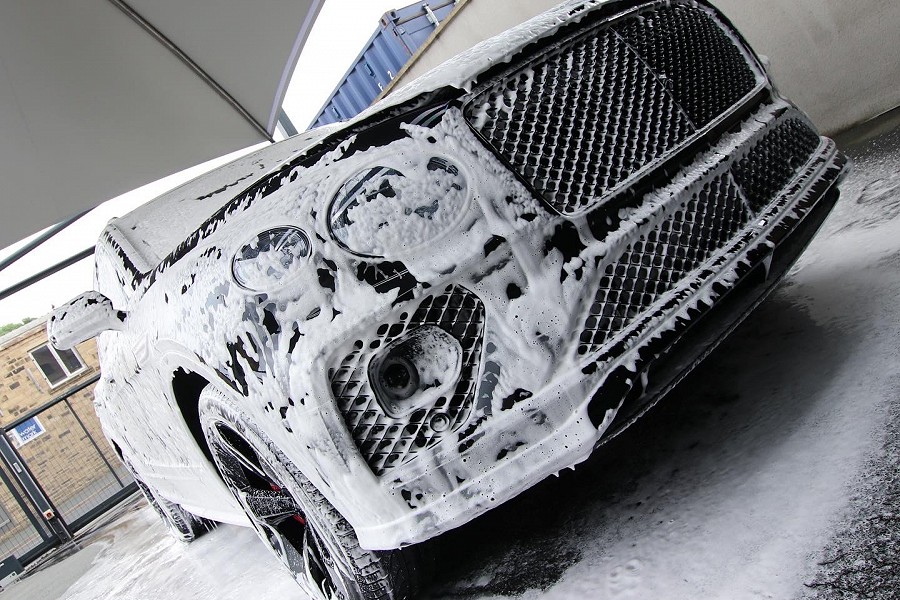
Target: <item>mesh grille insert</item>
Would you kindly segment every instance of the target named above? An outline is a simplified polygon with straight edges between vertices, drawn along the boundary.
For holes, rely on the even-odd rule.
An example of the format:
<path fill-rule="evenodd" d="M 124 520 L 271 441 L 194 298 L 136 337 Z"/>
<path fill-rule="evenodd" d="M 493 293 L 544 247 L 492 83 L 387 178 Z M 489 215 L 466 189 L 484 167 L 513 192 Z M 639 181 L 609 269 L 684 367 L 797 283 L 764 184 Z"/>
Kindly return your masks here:
<path fill-rule="evenodd" d="M 459 286 L 450 286 L 443 293 L 425 298 L 413 314 L 403 313 L 394 322 L 381 325 L 370 337 L 359 339 L 337 367 L 329 370 L 331 389 L 351 435 L 363 457 L 376 475 L 381 475 L 390 468 L 406 463 L 418 453 L 435 445 L 442 436 L 454 431 L 464 424 L 470 412 L 479 373 L 485 321 L 484 305 L 476 295 Z M 388 415 L 379 404 L 370 385 L 367 371 L 369 361 L 379 350 L 405 334 L 425 325 L 437 326 L 457 339 L 463 351 L 460 379 L 452 395 L 439 398 L 432 407 L 418 410 L 406 417 L 396 419 Z M 449 417 L 450 427 L 443 433 L 435 432 L 430 425 L 432 418 L 440 412 Z"/>
<path fill-rule="evenodd" d="M 617 260 L 607 265 L 600 281 L 580 338 L 578 353 L 583 356 L 598 351 L 607 340 L 625 328 L 667 291 L 674 287 L 682 278 L 697 267 L 738 232 L 747 221 L 748 217 L 740 192 L 730 175 L 726 174 L 709 182 L 654 229 L 627 247 Z"/>
<path fill-rule="evenodd" d="M 577 42 L 548 57 L 532 69 L 527 69 L 481 93 L 467 108 L 467 117 L 548 203 L 561 213 L 573 213 L 585 208 L 678 145 L 693 132 L 687 118 L 634 52 L 610 30 Z"/>
<path fill-rule="evenodd" d="M 807 162 L 819 145 L 820 139 L 817 133 L 801 119 L 793 118 L 785 121 L 762 137 L 745 157 L 731 167 L 736 180 L 743 190 L 751 210 L 756 213 L 773 200 L 776 195 L 794 176 L 803 165 Z"/>
<path fill-rule="evenodd" d="M 495 79 L 469 99 L 464 110 L 470 124 L 548 204 L 562 214 L 574 214 L 590 208 L 646 170 L 659 164 L 694 134 L 754 90 L 758 78 L 734 40 L 705 9 L 676 3 L 656 6 L 610 25 L 602 25 L 570 39 L 562 40 L 525 65 Z"/>
<path fill-rule="evenodd" d="M 653 69 L 656 74 L 672 91 L 674 97 L 697 127 L 705 126 L 748 94 L 756 86 L 756 78 L 745 57 L 725 31 L 704 11 L 685 5 L 674 4 L 645 12 L 618 25 L 616 29 Z"/>

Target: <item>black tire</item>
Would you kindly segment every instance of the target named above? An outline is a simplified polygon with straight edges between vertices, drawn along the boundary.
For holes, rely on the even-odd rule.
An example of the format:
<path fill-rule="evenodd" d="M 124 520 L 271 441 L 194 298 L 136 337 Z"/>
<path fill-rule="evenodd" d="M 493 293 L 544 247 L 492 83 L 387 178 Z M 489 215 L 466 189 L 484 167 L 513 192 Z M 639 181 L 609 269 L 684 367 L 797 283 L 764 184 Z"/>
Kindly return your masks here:
<path fill-rule="evenodd" d="M 126 461 L 126 465 L 131 472 L 140 490 L 150 505 L 157 514 L 171 536 L 185 543 L 189 543 L 216 527 L 217 522 L 194 515 L 176 503 L 167 500 L 158 494 L 154 489 L 139 478 L 133 468 Z"/>
<path fill-rule="evenodd" d="M 227 396 L 208 385 L 200 397 L 200 421 L 215 463 L 226 485 L 240 504 L 262 540 L 275 554 L 299 584 L 314 597 L 350 600 L 410 600 L 415 596 L 421 583 L 418 550 L 369 551 L 360 547 L 353 529 L 315 487 Z"/>

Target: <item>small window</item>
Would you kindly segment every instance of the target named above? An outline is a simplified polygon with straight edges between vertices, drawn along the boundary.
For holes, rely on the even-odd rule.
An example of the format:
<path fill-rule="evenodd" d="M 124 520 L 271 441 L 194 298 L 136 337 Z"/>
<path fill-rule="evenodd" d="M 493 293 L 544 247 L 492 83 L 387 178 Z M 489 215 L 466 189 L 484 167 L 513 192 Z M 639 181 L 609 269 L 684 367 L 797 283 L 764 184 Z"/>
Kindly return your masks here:
<path fill-rule="evenodd" d="M 81 359 L 74 350 L 58 350 L 46 344 L 30 352 L 31 356 L 52 387 L 56 386 L 84 370 L 85 366 Z"/>

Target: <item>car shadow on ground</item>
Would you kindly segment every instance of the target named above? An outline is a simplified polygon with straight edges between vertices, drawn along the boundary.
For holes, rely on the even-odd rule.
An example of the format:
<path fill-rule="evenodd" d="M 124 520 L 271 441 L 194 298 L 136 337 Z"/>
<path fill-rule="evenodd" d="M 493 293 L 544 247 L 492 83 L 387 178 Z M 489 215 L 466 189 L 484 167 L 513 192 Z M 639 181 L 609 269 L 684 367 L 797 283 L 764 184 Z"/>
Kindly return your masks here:
<path fill-rule="evenodd" d="M 797 428 L 859 340 L 848 334 L 846 328 L 822 326 L 813 321 L 804 305 L 804 298 L 814 298 L 818 307 L 839 295 L 841 273 L 834 273 L 832 278 L 805 284 L 801 292 L 793 292 L 791 283 L 783 284 L 731 337 L 653 410 L 623 434 L 599 449 L 587 462 L 557 478 L 549 478 L 512 501 L 430 543 L 441 567 L 425 597 L 430 598 L 473 598 L 496 595 L 513 596 L 532 590 L 545 590 L 561 579 L 569 567 L 578 562 L 584 552 L 603 553 L 603 545 L 628 538 L 634 525 L 652 526 L 670 485 L 681 495 L 714 493 L 717 485 L 727 484 L 734 474 L 727 471 L 737 455 L 742 462 L 765 461 L 770 448 Z"/>

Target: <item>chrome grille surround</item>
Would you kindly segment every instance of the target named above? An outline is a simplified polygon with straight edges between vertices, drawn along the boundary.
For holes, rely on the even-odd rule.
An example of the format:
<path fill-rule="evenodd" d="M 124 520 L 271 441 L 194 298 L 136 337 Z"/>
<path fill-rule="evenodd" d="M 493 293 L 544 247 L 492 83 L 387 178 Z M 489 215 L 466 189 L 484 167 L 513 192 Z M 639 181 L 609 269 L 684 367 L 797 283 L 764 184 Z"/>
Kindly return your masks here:
<path fill-rule="evenodd" d="M 375 475 L 383 475 L 388 469 L 404 464 L 421 452 L 430 448 L 464 424 L 470 413 L 479 376 L 485 324 L 485 307 L 476 295 L 462 287 L 450 285 L 442 293 L 428 296 L 421 301 L 415 311 L 401 313 L 366 336 L 353 341 L 337 367 L 329 369 L 330 387 L 351 436 L 364 459 Z M 393 418 L 378 403 L 369 380 L 368 365 L 377 352 L 405 334 L 427 325 L 437 326 L 458 340 L 462 349 L 462 366 L 459 380 L 452 395 L 438 398 L 430 408 L 422 408 L 405 417 Z M 439 412 L 449 417 L 449 428 L 440 432 L 433 430 L 430 422 Z"/>
<path fill-rule="evenodd" d="M 712 11 L 690 2 L 651 2 L 619 17 L 560 37 L 535 56 L 523 57 L 514 67 L 472 92 L 463 109 L 468 123 L 496 153 L 559 214 L 576 215 L 600 204 L 666 160 L 764 87 L 767 81 L 750 54 Z"/>

